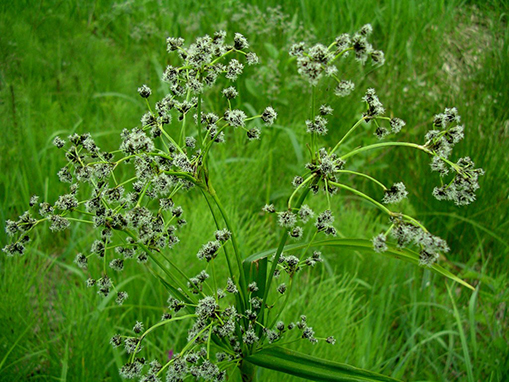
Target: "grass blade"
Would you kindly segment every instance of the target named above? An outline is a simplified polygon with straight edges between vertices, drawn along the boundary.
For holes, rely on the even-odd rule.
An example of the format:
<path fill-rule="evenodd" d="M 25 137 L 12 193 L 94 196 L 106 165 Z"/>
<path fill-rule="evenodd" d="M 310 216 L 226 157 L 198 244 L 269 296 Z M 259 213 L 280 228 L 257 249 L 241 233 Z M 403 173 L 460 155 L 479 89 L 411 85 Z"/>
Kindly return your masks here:
<path fill-rule="evenodd" d="M 335 238 L 311 242 L 312 247 L 328 246 L 331 247 L 340 247 L 346 249 L 362 250 L 372 252 L 373 254 L 373 246 L 371 241 L 363 239 L 354 239 Z M 388 250 L 379 254 L 381 255 L 398 259 L 411 263 L 415 265 L 419 265 L 419 254 L 412 250 L 405 248 L 399 248 L 393 245 L 388 245 Z M 429 269 L 473 290 L 476 290 L 472 286 L 438 264 L 434 263 Z M 266 251 L 256 253 L 246 258 L 245 262 L 252 262 L 271 255 L 275 252 L 275 249 L 271 249 Z M 286 245 L 284 251 L 298 250 L 307 247 L 310 243 L 300 243 L 298 244 Z"/>
<path fill-rule="evenodd" d="M 0 371 L 1 371 L 9 355 L 14 349 L 26 333 L 31 329 L 32 325 L 28 326 L 27 326 L 25 330 L 23 332 L 14 343 L 11 347 L 5 354 L 1 362 L 0 363 Z"/>
<path fill-rule="evenodd" d="M 328 361 L 280 347 L 271 347 L 247 357 L 247 361 L 258 366 L 316 381 L 358 382 L 367 382 L 371 381 L 382 382 L 393 382 L 397 381 L 396 379 L 345 364 Z"/>
<path fill-rule="evenodd" d="M 456 320 L 458 328 L 458 332 L 460 337 L 464 358 L 467 375 L 468 382 L 474 382 L 473 370 L 470 356 L 466 337 L 463 328 L 460 315 L 453 298 L 451 290 L 449 286 L 447 286 L 447 290 L 452 303 L 454 312 L 454 316 Z"/>

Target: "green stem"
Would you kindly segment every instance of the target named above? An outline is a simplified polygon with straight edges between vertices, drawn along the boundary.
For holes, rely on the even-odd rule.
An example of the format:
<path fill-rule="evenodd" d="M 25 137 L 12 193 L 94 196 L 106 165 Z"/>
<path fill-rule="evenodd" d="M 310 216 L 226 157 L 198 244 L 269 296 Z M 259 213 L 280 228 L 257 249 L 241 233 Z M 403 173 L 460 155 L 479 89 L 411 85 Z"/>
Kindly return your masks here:
<path fill-rule="evenodd" d="M 187 113 L 183 113 L 182 118 L 182 123 L 180 135 L 179 142 L 181 146 L 184 146 L 185 142 L 186 130 L 186 121 Z M 186 96 L 186 101 L 189 101 L 190 97 L 190 90 L 188 90 Z M 189 74 L 187 71 L 187 75 Z M 189 78 L 186 79 L 189 80 Z"/>
<path fill-rule="evenodd" d="M 294 191 L 291 195 L 288 201 L 288 209 L 290 210 L 292 209 L 291 204 L 292 200 L 297 193 L 302 187 L 316 176 L 317 175 L 313 174 L 312 175 L 305 179 Z"/>
<path fill-rule="evenodd" d="M 144 187 L 141 194 L 140 195 L 136 204 L 135 208 L 140 207 L 141 202 L 147 191 L 151 183 L 152 182 L 147 182 L 147 183 Z"/>
<path fill-rule="evenodd" d="M 334 153 L 347 138 L 361 123 L 363 120 L 364 122 L 364 118 L 362 118 L 354 124 L 350 129 L 336 145 L 332 150 L 330 153 L 330 154 Z"/>
<path fill-rule="evenodd" d="M 145 331 L 141 337 L 139 338 L 142 339 L 145 337 L 152 331 L 159 327 L 171 322 L 183 320 L 189 318 L 198 317 L 194 314 L 190 314 L 184 316 L 174 317 L 168 320 L 162 321 L 154 325 Z"/>
<path fill-rule="evenodd" d="M 352 50 L 355 48 L 347 48 L 337 54 L 337 55 L 329 62 L 332 63 L 346 52 L 350 50 Z"/>
<path fill-rule="evenodd" d="M 213 141 L 212 138 L 203 151 L 202 157 L 205 159 L 211 147 L 214 143 L 214 139 Z M 218 137 L 220 133 L 224 131 L 229 125 L 227 124 L 223 126 L 216 132 L 215 138 L 216 137 Z M 210 129 L 204 139 L 204 143 L 205 145 L 205 140 L 209 134 L 210 133 Z"/>
<path fill-rule="evenodd" d="M 245 294 L 247 291 L 247 287 L 243 270 L 242 266 L 242 262 L 235 232 L 233 229 L 227 214 L 222 205 L 215 191 L 209 181 L 209 193 L 212 197 L 215 203 L 219 210 L 228 230 L 231 232 L 231 239 L 239 272 L 239 284 L 241 289 L 240 293 L 244 306 L 246 299 Z"/>
<path fill-rule="evenodd" d="M 176 278 L 154 255 L 149 249 L 149 248 L 142 243 L 141 243 L 137 241 L 137 237 L 131 232 L 127 230 L 124 230 L 125 233 L 136 241 L 137 243 L 143 250 L 160 269 L 176 284 L 182 289 L 182 294 L 188 288 Z"/>
<path fill-rule="evenodd" d="M 263 298 L 263 303 L 266 303 L 267 298 L 271 285 L 278 262 L 281 255 L 285 246 L 287 238 L 289 236 L 286 230 L 284 230 L 281 237 L 280 242 L 276 251 L 269 274 L 268 273 L 267 281 Z M 296 208 L 300 208 L 302 204 L 307 196 L 311 188 L 307 188 L 300 197 L 296 205 Z M 259 320 L 263 322 L 263 316 L 266 309 L 262 309 L 260 313 L 260 318 Z"/>
<path fill-rule="evenodd" d="M 290 284 L 287 291 L 286 290 L 286 295 L 282 305 L 277 315 L 272 321 L 268 328 L 273 328 L 280 316 L 284 311 L 289 299 L 291 292 L 293 288 L 293 280 L 294 282 L 293 275 L 292 275 L 290 279 Z"/>
<path fill-rule="evenodd" d="M 158 251 L 158 252 L 168 264 L 172 267 L 177 270 L 177 271 L 187 282 L 191 282 L 189 277 L 166 256 L 162 251 Z M 204 298 L 205 296 L 205 295 L 202 291 L 201 293 Z"/>
<path fill-rule="evenodd" d="M 265 203 L 268 204 L 270 203 L 270 197 L 272 176 L 273 158 L 273 152 L 272 147 L 269 152 L 268 165 L 267 173 L 266 190 L 266 194 Z"/>
<path fill-rule="evenodd" d="M 154 325 L 145 331 L 141 337 L 140 335 L 139 341 L 131 357 L 131 362 L 133 362 L 138 350 L 141 345 L 142 340 L 151 332 L 157 328 L 161 326 L 165 325 L 171 322 L 183 320 L 189 318 L 198 317 L 194 314 L 190 314 L 190 315 L 181 316 L 172 318 L 171 319 L 162 321 Z"/>
<path fill-rule="evenodd" d="M 65 217 L 65 219 L 72 221 L 83 223 L 91 224 L 95 224 L 94 223 L 93 221 L 89 221 L 81 219 L 73 218 L 69 217 Z"/>
<path fill-rule="evenodd" d="M 201 190 L 206 201 L 213 218 L 215 224 L 218 231 L 219 230 L 224 228 L 220 226 L 217 218 L 214 211 L 211 203 L 209 199 L 208 198 L 207 194 L 203 189 Z M 226 246 L 223 246 L 223 250 L 224 250 L 228 268 L 230 276 L 233 280 L 234 276 L 234 275 L 231 264 L 230 257 L 227 250 Z"/>
<path fill-rule="evenodd" d="M 212 326 L 212 323 L 211 323 L 204 328 L 190 341 L 187 344 L 181 351 L 178 356 L 181 356 L 189 349 L 194 345 L 195 340 L 199 338 L 202 334 Z M 173 361 L 174 363 L 175 358 L 173 358 L 165 364 L 157 373 L 156 376 L 159 376 Z"/>
<path fill-rule="evenodd" d="M 311 116 L 310 120 L 313 121 L 315 117 L 315 107 L 316 97 L 315 90 L 315 86 L 312 86 L 312 99 L 311 112 Z M 311 141 L 312 155 L 312 159 L 314 159 L 316 148 L 316 133 L 312 132 L 311 135 Z"/>
<path fill-rule="evenodd" d="M 411 147 L 425 152 L 428 154 L 432 154 L 432 152 L 424 146 L 408 142 L 382 142 L 384 143 L 379 143 L 361 147 L 341 156 L 343 160 L 349 157 L 353 156 L 362 152 L 380 148 L 396 146 Z"/>
<path fill-rule="evenodd" d="M 235 50 L 233 49 L 231 49 L 225 53 L 208 64 L 207 66 L 211 66 L 213 65 L 221 59 L 229 54 Z"/>
<path fill-rule="evenodd" d="M 250 363 L 245 360 L 242 360 L 242 361 L 239 368 L 241 373 L 242 382 L 254 382 L 256 377 L 256 366 Z"/>
<path fill-rule="evenodd" d="M 163 171 L 162 173 L 175 176 L 184 178 L 184 179 L 188 180 L 196 185 L 199 185 L 197 179 L 193 177 L 190 173 L 184 172 L 167 171 Z"/>
<path fill-rule="evenodd" d="M 198 115 L 197 119 L 198 127 L 197 126 L 198 132 L 198 142 L 202 143 L 202 138 L 201 119 L 202 101 L 202 97 L 200 94 L 198 97 L 198 106 L 197 115 Z"/>
<path fill-rule="evenodd" d="M 232 243 L 234 250 L 236 259 L 239 269 L 242 274 L 242 262 L 236 236 L 233 229 L 228 216 L 225 210 L 215 191 L 209 182 L 209 193 L 212 197 L 215 203 L 219 210 L 228 230 L 231 232 L 231 237 Z"/>
<path fill-rule="evenodd" d="M 375 205 L 376 206 L 384 212 L 391 216 L 394 216 L 395 214 L 387 208 L 384 205 L 373 199 L 367 195 L 353 188 L 340 183 L 334 182 L 328 182 L 332 185 L 348 190 L 353 193 L 354 193 Z"/>
<path fill-rule="evenodd" d="M 424 232 L 428 232 L 428 230 L 418 221 L 414 218 L 410 216 L 401 213 L 397 215 L 401 217 L 402 217 L 407 220 L 413 223 L 422 229 L 423 229 Z"/>
<path fill-rule="evenodd" d="M 118 188 L 126 184 L 134 181 L 138 179 L 137 177 L 132 177 L 134 178 L 131 178 L 121 183 L 116 185 L 115 188 Z"/>
<path fill-rule="evenodd" d="M 338 170 L 334 172 L 337 173 L 344 173 L 351 174 L 364 177 L 372 181 L 381 187 L 384 191 L 388 189 L 380 182 L 374 178 L 366 174 L 353 171 L 349 170 Z"/>
<path fill-rule="evenodd" d="M 179 354 L 181 356 L 189 349 L 194 345 L 195 340 L 199 338 L 204 332 L 213 326 L 213 322 L 212 322 L 204 328 L 190 341 L 189 341 Z"/>
<path fill-rule="evenodd" d="M 331 207 L 329 191 L 329 180 L 328 182 L 327 178 L 324 178 L 325 191 L 327 200 L 328 208 L 330 211 Z"/>
<path fill-rule="evenodd" d="M 184 154 L 184 152 L 180 146 L 175 141 L 164 129 L 162 126 L 163 125 L 158 125 L 162 133 L 173 145 L 181 154 Z"/>

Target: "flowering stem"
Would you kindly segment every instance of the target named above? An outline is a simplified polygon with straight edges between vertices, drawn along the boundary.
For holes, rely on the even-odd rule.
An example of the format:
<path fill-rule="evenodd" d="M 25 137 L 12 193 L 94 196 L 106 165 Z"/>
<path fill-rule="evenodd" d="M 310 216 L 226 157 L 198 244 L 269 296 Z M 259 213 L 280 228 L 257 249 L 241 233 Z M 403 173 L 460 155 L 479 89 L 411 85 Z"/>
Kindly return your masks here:
<path fill-rule="evenodd" d="M 197 125 L 198 135 L 198 141 L 201 142 L 202 142 L 202 138 L 201 121 L 202 100 L 202 98 L 201 93 L 199 96 L 198 94 L 198 100 L 197 117 L 197 121 L 198 127 Z"/>
<path fill-rule="evenodd" d="M 330 62 L 331 63 L 332 63 L 341 56 L 348 51 L 355 49 L 353 48 L 347 48 L 337 54 Z"/>
<path fill-rule="evenodd" d="M 211 66 L 213 65 L 220 60 L 235 50 L 233 49 L 231 49 L 229 50 L 225 53 L 208 64 L 207 65 L 207 66 Z"/>
<path fill-rule="evenodd" d="M 329 211 L 331 208 L 330 198 L 329 191 L 329 186 L 327 178 L 324 178 L 325 190 L 328 206 Z"/>
<path fill-rule="evenodd" d="M 289 235 L 285 229 L 281 237 L 280 242 L 276 251 L 269 274 L 268 275 L 265 291 L 263 297 L 263 302 L 265 303 L 268 295 L 274 274 L 276 268 L 286 243 L 286 241 Z M 300 208 L 302 204 L 307 196 L 311 188 L 307 188 L 300 197 L 296 204 L 296 208 Z M 265 309 L 260 312 L 260 321 L 263 321 L 263 316 Z"/>
<path fill-rule="evenodd" d="M 207 341 L 207 359 L 210 359 L 210 346 L 212 334 L 212 326 L 210 326 Z"/>
<path fill-rule="evenodd" d="M 356 194 L 367 200 L 389 215 L 393 216 L 396 215 L 382 204 L 373 199 L 367 195 L 355 189 L 340 183 L 334 182 L 328 182 L 332 185 L 351 191 L 351 192 Z"/>
<path fill-rule="evenodd" d="M 422 229 L 423 229 L 424 232 L 428 232 L 428 230 L 418 221 L 410 216 L 403 214 L 398 214 L 398 216 L 402 217 L 407 220 L 413 223 Z"/>
<path fill-rule="evenodd" d="M 176 148 L 182 155 L 184 152 L 180 146 L 181 145 L 178 145 L 170 135 L 166 132 L 162 126 L 163 125 L 159 125 L 159 127 L 162 133 Z"/>
<path fill-rule="evenodd" d="M 334 172 L 337 173 L 346 173 L 364 177 L 372 181 L 381 187 L 384 191 L 387 190 L 387 187 L 386 187 L 380 182 L 374 178 L 366 174 L 353 171 L 349 170 L 338 170 Z"/>
<path fill-rule="evenodd" d="M 432 152 L 424 146 L 408 142 L 382 142 L 384 143 L 379 143 L 361 147 L 350 152 L 340 157 L 344 160 L 347 158 L 355 155 L 362 152 L 385 147 L 398 146 L 409 147 L 417 149 L 425 152 L 428 154 L 432 154 Z"/>
<path fill-rule="evenodd" d="M 288 201 L 288 209 L 290 210 L 292 209 L 291 202 L 292 204 L 292 200 L 297 193 L 302 187 L 316 176 L 317 175 L 313 174 L 312 175 L 305 179 L 294 191 L 291 195 Z"/>
<path fill-rule="evenodd" d="M 138 342 L 134 351 L 131 357 L 131 362 L 133 362 L 136 355 L 143 339 L 151 332 L 157 328 L 171 322 L 183 320 L 189 318 L 198 317 L 194 314 L 188 314 L 190 315 L 181 316 L 162 321 L 154 325 L 145 331 L 139 338 L 139 342 Z"/>
<path fill-rule="evenodd" d="M 238 267 L 239 271 L 239 282 L 241 291 L 240 294 L 245 305 L 245 292 L 247 289 L 244 274 L 242 267 L 242 262 L 236 236 L 228 217 L 215 191 L 209 181 L 208 188 L 208 192 L 212 197 L 222 216 L 227 228 L 231 233 L 231 238 Z"/>
<path fill-rule="evenodd" d="M 95 222 L 91 221 L 80 219 L 68 217 L 65 217 L 65 219 L 72 221 L 81 222 L 79 223 L 95 224 L 93 223 Z"/>
<path fill-rule="evenodd" d="M 186 131 L 186 119 L 187 113 L 183 113 L 182 118 L 182 124 L 180 137 L 179 141 L 181 145 L 184 145 L 185 141 Z M 188 90 L 186 96 L 186 101 L 189 101 L 191 93 L 189 89 Z"/>
<path fill-rule="evenodd" d="M 118 188 L 126 184 L 134 181 L 138 179 L 137 177 L 132 177 L 134 178 L 131 178 L 121 183 L 116 185 L 115 188 Z"/>
<path fill-rule="evenodd" d="M 210 210 L 217 229 L 219 230 L 222 228 L 219 224 L 212 206 L 206 192 L 203 189 L 201 190 L 205 199 Z M 226 246 L 222 246 L 223 250 L 224 250 L 230 276 L 233 278 L 234 276 L 230 260 Z"/>
<path fill-rule="evenodd" d="M 336 145 L 329 154 L 331 154 L 335 152 L 339 147 L 347 138 L 361 123 L 361 122 L 365 120 L 365 118 L 363 117 L 353 125 L 350 129 Z"/>
<path fill-rule="evenodd" d="M 227 214 L 222 205 L 215 191 L 209 183 L 209 192 L 216 204 L 223 218 L 228 229 L 231 233 L 232 243 L 238 265 L 240 271 L 242 271 L 242 266 L 241 268 L 242 261 L 241 259 L 237 241 Z"/>
<path fill-rule="evenodd" d="M 290 277 L 290 281 L 288 289 L 286 292 L 286 295 L 282 305 L 277 315 L 272 321 L 268 328 L 273 328 L 280 316 L 285 309 L 289 299 L 289 297 L 292 291 L 293 287 L 293 282 L 294 280 L 293 275 Z"/>
<path fill-rule="evenodd" d="M 124 161 L 140 156 L 141 154 L 132 154 L 134 155 L 129 155 L 119 159 L 119 160 L 115 162 L 114 161 L 115 165 L 112 171 L 114 171 L 118 165 L 119 164 Z M 165 154 L 156 153 L 152 152 L 148 152 L 146 153 L 142 153 L 144 154 L 142 155 L 155 156 L 159 156 L 170 160 L 173 158 Z M 111 162 L 103 161 L 95 161 L 97 162 L 88 163 L 91 164 L 105 163 L 109 163 Z"/>
<path fill-rule="evenodd" d="M 203 151 L 202 157 L 205 159 L 211 147 L 214 142 L 214 140 L 211 140 Z M 215 137 L 218 137 L 220 133 L 226 129 L 229 125 L 226 124 L 219 129 L 216 134 Z M 209 134 L 210 130 L 209 130 L 204 140 L 204 143 L 202 144 L 205 144 L 205 140 Z"/>
<path fill-rule="evenodd" d="M 181 177 L 191 182 L 196 185 L 198 185 L 198 181 L 189 173 L 185 172 L 165 171 L 162 172 L 162 173 L 170 175 L 175 175 L 173 176 Z"/>
<path fill-rule="evenodd" d="M 394 227 L 396 225 L 392 224 L 391 225 L 384 234 L 386 237 L 387 237 Z"/>
<path fill-rule="evenodd" d="M 154 325 L 148 329 L 144 332 L 140 339 L 142 339 L 152 331 L 156 329 L 156 328 L 171 322 L 183 320 L 189 318 L 197 317 L 196 314 L 190 314 L 184 316 L 174 317 L 170 319 L 162 321 Z"/>
<path fill-rule="evenodd" d="M 147 253 L 154 262 L 163 272 L 167 274 L 170 278 L 172 280 L 184 291 L 188 288 L 182 283 L 171 273 L 169 271 L 154 255 L 149 249 L 149 248 L 142 243 L 138 242 L 138 245 L 142 248 L 145 253 Z M 136 241 L 136 236 L 131 232 L 127 230 L 124 230 L 125 233 Z"/>
<path fill-rule="evenodd" d="M 190 348 L 195 344 L 196 339 L 197 339 L 207 330 L 211 327 L 213 323 L 210 323 L 198 333 L 196 335 L 191 341 L 189 341 L 179 354 L 179 356 L 181 356 Z M 175 357 L 169 361 L 157 372 L 156 376 L 157 376 L 163 372 L 175 359 Z"/>
<path fill-rule="evenodd" d="M 175 268 L 180 275 L 187 281 L 192 284 L 189 277 L 178 267 L 165 255 L 162 251 L 158 250 L 158 253 L 162 256 L 164 260 L 166 260 L 171 267 Z M 202 292 L 199 293 L 203 294 L 201 295 L 205 297 L 205 294 Z"/>
<path fill-rule="evenodd" d="M 310 121 L 313 121 L 315 117 L 315 107 L 316 97 L 315 90 L 315 86 L 312 86 L 312 97 L 311 116 Z M 312 152 L 312 159 L 314 159 L 315 151 L 316 138 L 316 134 L 315 132 L 311 132 L 311 136 L 312 140 L 311 144 Z"/>
<path fill-rule="evenodd" d="M 135 208 L 141 207 L 140 206 L 141 202 L 147 191 L 151 183 L 152 182 L 147 182 L 147 183 L 144 187 L 141 194 L 140 195 L 136 204 Z"/>

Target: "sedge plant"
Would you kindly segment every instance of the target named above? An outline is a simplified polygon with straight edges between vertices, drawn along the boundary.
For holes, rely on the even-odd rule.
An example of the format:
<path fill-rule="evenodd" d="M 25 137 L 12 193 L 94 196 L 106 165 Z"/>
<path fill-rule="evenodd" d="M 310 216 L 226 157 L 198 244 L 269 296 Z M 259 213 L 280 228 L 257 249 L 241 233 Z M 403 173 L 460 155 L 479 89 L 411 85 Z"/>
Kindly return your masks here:
<path fill-rule="evenodd" d="M 288 349 L 285 344 L 299 339 L 331 346 L 337 341 L 330 333 L 316 333 L 304 312 L 291 323 L 280 319 L 292 295 L 294 281 L 302 269 L 315 266 L 323 261 L 319 248 L 328 246 L 370 250 L 429 268 L 466 286 L 470 286 L 440 266 L 436 261 L 449 250 L 446 241 L 429 232 L 418 220 L 398 210 L 396 205 L 409 194 L 401 181 L 389 186 L 370 175 L 368 169 L 361 171 L 349 168 L 349 159 L 370 150 L 381 150 L 397 146 L 418 150 L 431 157 L 431 170 L 437 172 L 440 184 L 432 191 L 435 198 L 465 205 L 474 201 L 481 171 L 468 156 L 455 161 L 451 158 L 453 148 L 464 136 L 457 109 L 449 108 L 434 117 L 433 127 L 420 143 L 396 141 L 393 137 L 406 126 L 402 119 L 385 117 L 385 109 L 374 89 L 368 89 L 363 98 L 365 112 L 333 147 L 322 147 L 321 138 L 327 134 L 329 116 L 335 111 L 327 104 L 316 104 L 315 87 L 322 81 L 334 81 L 335 96 L 346 97 L 354 90 L 354 83 L 341 77 L 336 62 L 353 57 L 363 65 L 369 61 L 376 66 L 384 64 L 384 53 L 374 49 L 368 40 L 373 28 L 368 24 L 352 35 L 343 34 L 329 45 L 297 43 L 290 48 L 299 73 L 311 86 L 311 117 L 302 123 L 308 134 L 309 163 L 292 181 L 294 189 L 284 206 L 265 205 L 262 210 L 275 216 L 281 231 L 278 246 L 244 257 L 241 243 L 221 198 L 214 188 L 210 153 L 220 144 L 230 144 L 232 135 L 243 133 L 248 140 L 258 140 L 277 118 L 277 113 L 270 104 L 256 116 L 231 106 L 239 91 L 234 85 L 246 66 L 259 64 L 259 58 L 250 48 L 246 38 L 237 32 L 229 44 L 224 31 L 198 38 L 188 46 L 182 38 L 167 38 L 167 52 L 177 56 L 178 65 L 168 65 L 162 76 L 170 91 L 165 97 L 153 103 L 151 88 L 144 84 L 137 90 L 148 107 L 137 128 L 122 130 L 118 151 L 102 151 L 90 134 L 73 134 L 65 139 L 56 136 L 53 144 L 64 153 L 67 162 L 58 173 L 59 180 L 69 184 L 69 192 L 50 202 L 32 196 L 29 209 L 16 220 L 6 221 L 6 230 L 13 240 L 2 249 L 9 256 L 25 254 L 33 230 L 47 224 L 52 232 L 64 231 L 72 224 L 85 224 L 98 234 L 89 251 L 77 254 L 74 262 L 86 272 L 91 261 L 102 263 L 100 273 L 91 275 L 85 284 L 104 296 L 115 294 L 117 304 L 122 305 L 128 297 L 127 292 L 118 289 L 121 270 L 134 263 L 148 267 L 169 291 L 169 299 L 158 323 L 145 328 L 142 318 L 129 330 L 114 335 L 110 341 L 112 346 L 125 349 L 125 364 L 119 370 L 121 377 L 143 381 L 226 380 L 239 372 L 243 381 L 255 381 L 257 367 L 268 368 L 314 380 L 349 381 L 394 381 L 389 377 L 347 365 L 311 357 Z M 185 212 L 178 202 L 191 189 L 197 189 L 207 203 L 217 230 L 208 234 L 201 249 L 189 259 L 202 262 L 204 270 L 192 276 L 175 264 L 172 253 L 181 239 L 181 228 L 186 224 Z M 387 226 L 375 238 L 338 238 L 334 224 L 335 194 L 351 193 L 367 201 L 387 216 Z M 179 325 L 190 321 L 186 345 L 176 351 L 171 359 L 144 359 L 143 352 L 148 337 L 157 335 L 158 328 L 168 325 Z M 366 123 L 378 141 L 347 150 L 344 145 Z M 223 77 L 231 83 L 221 89 L 224 109 L 214 110 L 204 102 L 204 94 L 217 90 Z M 314 212 L 305 201 L 314 195 L 326 198 L 328 209 Z M 226 259 L 228 277 L 223 280 L 215 276 L 214 265 L 219 255 Z M 381 191 L 376 195 L 369 195 L 355 185 L 356 178 L 371 182 Z M 258 119 L 267 127 L 248 127 L 248 121 Z M 309 241 L 302 243 L 305 231 L 311 232 Z"/>

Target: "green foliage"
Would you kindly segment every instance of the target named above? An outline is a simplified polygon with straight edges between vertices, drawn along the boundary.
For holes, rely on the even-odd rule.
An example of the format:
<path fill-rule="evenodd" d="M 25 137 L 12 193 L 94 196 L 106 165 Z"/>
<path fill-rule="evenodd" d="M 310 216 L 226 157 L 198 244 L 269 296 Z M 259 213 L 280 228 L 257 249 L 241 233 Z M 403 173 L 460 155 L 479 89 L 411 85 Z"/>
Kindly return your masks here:
<path fill-rule="evenodd" d="M 373 382 L 377 381 L 384 382 L 396 382 L 397 380 L 383 375 L 356 368 L 349 365 L 332 362 L 275 346 L 265 349 L 248 357 L 248 361 L 259 366 L 298 376 L 299 377 L 317 381 L 354 382 Z"/>

